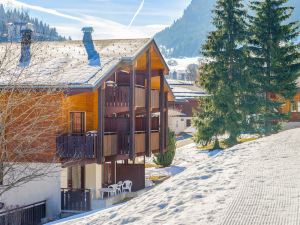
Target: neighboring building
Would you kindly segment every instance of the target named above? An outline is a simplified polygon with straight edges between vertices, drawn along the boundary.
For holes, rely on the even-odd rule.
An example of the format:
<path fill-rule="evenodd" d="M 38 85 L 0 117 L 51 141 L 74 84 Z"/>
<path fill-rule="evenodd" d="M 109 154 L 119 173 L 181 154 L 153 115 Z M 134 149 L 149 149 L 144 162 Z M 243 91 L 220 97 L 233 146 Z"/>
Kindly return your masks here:
<path fill-rule="evenodd" d="M 295 96 L 293 101 L 288 101 L 283 105 L 282 110 L 285 113 L 290 113 L 291 117 L 290 118 L 290 122 L 293 122 L 300 123 L 300 76 L 297 81 L 297 85 L 298 89 L 297 88 L 297 93 Z"/>
<path fill-rule="evenodd" d="M 175 101 L 169 102 L 169 126 L 171 130 L 175 132 L 175 134 L 179 134 L 183 132 L 192 133 L 196 130 L 192 128 L 192 121 L 194 110 L 200 110 L 198 107 L 198 102 L 200 97 L 207 96 L 205 90 L 200 87 L 196 86 L 194 82 L 178 80 L 168 79 L 168 83 L 175 97 Z"/>
<path fill-rule="evenodd" d="M 153 39 L 111 40 L 92 40 L 91 36 L 92 28 L 84 28 L 84 41 L 42 42 L 39 47 L 42 60 L 38 65 L 30 66 L 30 57 L 26 62 L 36 79 L 33 85 L 30 81 L 31 77 L 22 77 L 19 82 L 23 89 L 28 85 L 37 89 L 41 88 L 40 92 L 54 85 L 63 90 L 64 96 L 57 97 L 57 105 L 61 110 L 62 119 L 61 123 L 62 129 L 58 134 L 49 134 L 49 140 L 53 145 L 53 149 L 48 149 L 47 157 L 42 156 L 34 162 L 42 169 L 50 162 L 46 160 L 56 155 L 60 158 L 54 163 L 59 169 L 49 177 L 41 180 L 35 180 L 5 193 L 0 200 L 7 206 L 13 207 L 27 205 L 37 202 L 46 200 L 46 207 L 47 217 L 55 217 L 64 209 L 70 209 L 62 200 L 66 201 L 66 197 L 76 205 L 76 200 L 86 205 L 86 201 L 99 198 L 99 189 L 122 180 L 128 179 L 133 181 L 133 190 L 138 190 L 145 187 L 145 164 L 136 164 L 138 157 L 152 156 L 151 154 L 166 151 L 167 145 L 168 109 L 167 105 L 168 101 L 174 101 L 174 97 L 163 75 L 169 75 L 169 70 Z M 26 50 L 30 49 L 30 41 L 25 41 L 21 44 L 15 43 L 12 47 L 26 57 Z M 4 78 L 0 83 L 3 88 L 7 85 Z M 32 33 L 24 31 L 23 38 Z M 53 73 L 54 69 L 59 69 L 57 74 Z M 1 46 L 0 51 L 6 48 Z M 2 183 L 5 185 L 5 176 Z M 52 136 L 57 136 L 56 140 Z"/>

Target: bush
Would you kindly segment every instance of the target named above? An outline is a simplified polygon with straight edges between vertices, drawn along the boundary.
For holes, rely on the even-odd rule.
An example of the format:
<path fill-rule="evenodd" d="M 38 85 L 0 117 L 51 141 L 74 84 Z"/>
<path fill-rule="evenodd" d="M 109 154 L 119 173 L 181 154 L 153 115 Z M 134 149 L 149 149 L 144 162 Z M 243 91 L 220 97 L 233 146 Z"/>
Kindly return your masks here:
<path fill-rule="evenodd" d="M 155 154 L 154 161 L 154 163 L 158 165 L 163 167 L 167 167 L 171 165 L 175 156 L 176 148 L 176 138 L 174 132 L 171 132 L 169 129 L 168 134 L 168 141 L 167 150 L 165 153 L 161 153 Z"/>

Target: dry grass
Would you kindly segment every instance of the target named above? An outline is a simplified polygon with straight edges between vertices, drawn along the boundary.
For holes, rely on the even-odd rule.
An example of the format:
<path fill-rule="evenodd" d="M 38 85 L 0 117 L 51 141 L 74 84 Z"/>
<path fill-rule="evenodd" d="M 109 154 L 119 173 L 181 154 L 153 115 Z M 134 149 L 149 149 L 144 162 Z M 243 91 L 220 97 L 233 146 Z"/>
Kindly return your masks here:
<path fill-rule="evenodd" d="M 145 168 L 162 168 L 162 166 L 157 165 L 153 163 L 146 163 L 145 166 Z"/>
<path fill-rule="evenodd" d="M 213 149 L 214 145 L 212 142 L 211 144 L 209 144 L 205 146 L 198 146 L 196 147 L 200 150 L 211 151 L 215 149 Z M 241 138 L 243 139 L 238 138 L 238 143 L 236 144 L 239 144 L 247 142 L 253 141 L 258 139 L 258 137 L 252 137 L 250 138 Z M 225 140 L 221 140 L 223 141 L 220 141 L 220 145 L 221 149 L 225 149 L 229 147 Z"/>
<path fill-rule="evenodd" d="M 163 175 L 160 175 L 162 176 L 157 175 L 151 175 L 148 179 L 154 182 L 161 181 L 165 180 L 166 179 L 170 177 Z"/>

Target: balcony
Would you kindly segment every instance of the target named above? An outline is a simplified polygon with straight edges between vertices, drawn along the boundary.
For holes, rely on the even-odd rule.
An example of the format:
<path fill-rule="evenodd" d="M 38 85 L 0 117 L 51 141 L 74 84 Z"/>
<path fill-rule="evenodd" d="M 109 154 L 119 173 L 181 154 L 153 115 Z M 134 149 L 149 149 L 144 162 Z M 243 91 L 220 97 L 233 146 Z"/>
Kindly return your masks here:
<path fill-rule="evenodd" d="M 91 135 L 87 133 L 88 134 L 65 134 L 58 137 L 57 138 L 56 142 L 57 148 L 56 146 L 58 156 L 61 158 L 83 159 L 94 159 L 95 157 L 95 153 L 98 145 L 96 135 Z"/>
<path fill-rule="evenodd" d="M 98 144 L 97 133 L 89 133 L 84 134 L 65 134 L 57 137 L 57 152 L 58 156 L 62 159 L 96 159 L 96 152 L 98 148 Z M 129 155 L 129 136 L 128 132 L 124 133 L 108 132 L 104 136 L 104 143 L 103 156 L 106 157 L 121 155 Z M 146 131 L 137 131 L 135 134 L 135 142 L 136 154 L 141 155 L 145 153 L 146 149 Z M 159 131 L 151 131 L 151 152 L 159 152 Z"/>
<path fill-rule="evenodd" d="M 57 144 L 57 153 L 60 158 L 67 159 L 96 159 L 96 152 L 98 148 L 98 144 L 97 133 L 89 132 L 85 134 L 65 134 L 58 137 L 56 142 Z M 118 136 L 116 133 L 105 133 L 104 138 L 104 153 L 103 151 L 104 156 L 116 155 L 123 152 L 118 152 L 118 146 L 120 150 L 125 148 L 119 145 Z"/>
<path fill-rule="evenodd" d="M 129 110 L 129 105 L 130 87 L 128 86 L 119 86 L 114 88 L 112 87 L 107 87 L 105 93 L 105 100 L 106 98 L 105 107 L 106 115 L 110 115 L 114 113 L 119 113 L 128 112 Z M 146 91 L 144 87 L 136 85 L 135 90 L 135 107 L 138 108 L 145 108 L 146 106 Z M 157 90 L 152 90 L 151 93 L 151 108 L 154 109 L 158 109 L 159 107 L 159 91 Z"/>

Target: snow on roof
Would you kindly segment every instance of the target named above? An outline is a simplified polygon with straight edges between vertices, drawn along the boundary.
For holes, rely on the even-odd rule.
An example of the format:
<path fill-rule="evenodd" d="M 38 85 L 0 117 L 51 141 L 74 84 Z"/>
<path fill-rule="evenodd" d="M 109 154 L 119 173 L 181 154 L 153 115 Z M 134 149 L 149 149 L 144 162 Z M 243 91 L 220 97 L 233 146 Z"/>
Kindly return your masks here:
<path fill-rule="evenodd" d="M 19 65 L 21 47 L 21 43 L 0 43 L 0 59 L 4 62 L 0 68 L 0 85 L 10 85 L 14 81 L 21 85 L 45 86 L 52 85 L 74 87 L 93 87 L 119 64 L 123 60 L 130 60 L 143 50 L 152 40 L 150 39 L 116 39 L 114 40 L 97 40 L 93 41 L 96 50 L 100 55 L 101 65 L 95 65 L 88 61 L 88 56 L 86 50 L 82 41 L 47 42 L 32 43 L 31 48 L 31 60 L 28 67 L 23 67 Z"/>
<path fill-rule="evenodd" d="M 177 110 L 171 109 L 169 107 L 168 112 L 168 117 L 182 117 L 187 116 L 186 114 L 181 112 Z M 152 114 L 155 116 L 159 116 L 160 114 L 160 112 L 157 112 Z"/>
<path fill-rule="evenodd" d="M 168 79 L 167 80 L 171 88 L 176 100 L 182 100 L 196 98 L 200 97 L 207 96 L 207 95 L 206 91 L 202 88 L 198 86 L 195 85 L 194 82 L 178 80 Z"/>
<path fill-rule="evenodd" d="M 300 76 L 299 76 L 296 82 L 297 82 L 297 87 L 300 88 Z"/>

